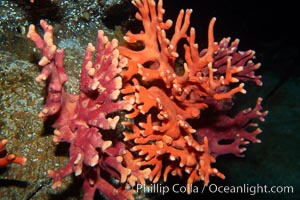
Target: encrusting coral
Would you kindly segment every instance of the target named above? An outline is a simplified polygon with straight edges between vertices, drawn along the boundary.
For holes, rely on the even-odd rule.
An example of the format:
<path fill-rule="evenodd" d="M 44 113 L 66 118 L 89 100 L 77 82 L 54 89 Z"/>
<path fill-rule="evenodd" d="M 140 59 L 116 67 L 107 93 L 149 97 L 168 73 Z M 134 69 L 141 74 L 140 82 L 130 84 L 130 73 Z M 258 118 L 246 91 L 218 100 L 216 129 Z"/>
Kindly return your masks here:
<path fill-rule="evenodd" d="M 42 19 L 41 24 L 44 31 L 44 38 L 40 37 L 32 24 L 29 29 L 28 36 L 44 54 L 39 64 L 42 68 L 41 74 L 37 77 L 37 81 L 47 81 L 47 97 L 45 105 L 40 114 L 45 120 L 50 119 L 54 121 L 54 142 L 70 142 L 69 154 L 71 158 L 66 166 L 57 171 L 48 170 L 48 174 L 54 179 L 53 188 L 61 186 L 63 178 L 72 173 L 84 179 L 84 199 L 92 199 L 97 189 L 110 199 L 132 199 L 136 183 L 145 184 L 148 179 L 152 184 L 162 180 L 167 181 L 169 174 L 187 178 L 187 193 L 191 193 L 190 186 L 201 179 L 207 186 L 210 176 L 217 176 L 223 179 L 224 175 L 211 165 L 216 161 L 217 156 L 231 153 L 241 157 L 248 142 L 261 142 L 256 137 L 261 131 L 253 121 L 257 118 L 262 121 L 268 112 L 262 112 L 261 101 L 259 97 L 255 108 L 242 110 L 234 117 L 228 116 L 233 104 L 232 97 L 237 93 L 247 93 L 243 86 L 248 80 L 262 86 L 261 77 L 253 72 L 261 66 L 252 62 L 254 51 L 237 51 L 239 40 L 230 41 L 227 37 L 218 43 L 214 39 L 213 29 L 216 19 L 211 20 L 208 30 L 208 48 L 198 51 L 195 28 L 189 28 L 192 9 L 180 11 L 176 21 L 173 35 L 169 39 L 166 32 L 173 26 L 172 20 L 163 20 L 164 12 L 162 0 L 134 0 L 133 3 L 138 10 L 135 17 L 142 22 L 144 30 L 139 33 L 128 32 L 124 38 L 126 43 L 120 47 L 116 39 L 109 41 L 102 31 L 98 32 L 97 46 L 88 43 L 83 63 L 80 82 L 80 92 L 77 96 L 67 92 L 63 89 L 67 78 L 63 64 L 64 51 L 57 48 L 53 43 L 53 28 Z M 123 138 L 118 137 L 115 130 L 123 110 L 127 119 L 121 122 L 124 127 Z M 184 49 L 184 63 L 180 68 L 183 73 L 178 73 L 179 48 Z M 108 174 L 119 181 L 117 185 L 103 175 Z M 221 140 L 231 140 L 231 143 L 222 144 Z M 142 48 L 136 49 L 136 43 L 141 44 Z"/>

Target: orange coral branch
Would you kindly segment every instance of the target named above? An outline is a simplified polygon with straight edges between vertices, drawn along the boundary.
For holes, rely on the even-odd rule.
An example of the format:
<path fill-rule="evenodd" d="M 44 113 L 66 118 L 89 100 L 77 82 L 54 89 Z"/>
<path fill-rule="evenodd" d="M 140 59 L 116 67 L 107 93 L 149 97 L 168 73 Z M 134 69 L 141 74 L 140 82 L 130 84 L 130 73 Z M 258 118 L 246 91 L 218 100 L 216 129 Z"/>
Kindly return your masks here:
<path fill-rule="evenodd" d="M 0 141 L 0 167 L 3 167 L 8 165 L 12 163 L 16 163 L 21 165 L 25 165 L 27 159 L 24 157 L 18 156 L 14 154 L 8 154 L 5 149 L 6 145 L 7 145 L 8 141 L 7 139 L 4 139 Z"/>

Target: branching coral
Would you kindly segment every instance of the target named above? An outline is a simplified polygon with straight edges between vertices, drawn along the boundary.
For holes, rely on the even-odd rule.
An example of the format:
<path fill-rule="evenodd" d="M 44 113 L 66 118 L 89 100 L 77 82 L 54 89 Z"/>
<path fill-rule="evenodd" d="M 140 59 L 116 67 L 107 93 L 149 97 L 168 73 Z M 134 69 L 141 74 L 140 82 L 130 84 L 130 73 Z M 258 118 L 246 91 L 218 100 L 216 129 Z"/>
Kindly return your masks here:
<path fill-rule="evenodd" d="M 166 32 L 173 25 L 171 20 L 163 20 L 164 11 L 161 0 L 157 4 L 152 0 L 134 0 L 134 4 L 138 10 L 136 18 L 142 22 L 145 31 L 135 34 L 129 31 L 124 38 L 128 44 L 119 48 L 120 54 L 128 59 L 128 65 L 123 73 L 127 81 L 122 92 L 126 98 L 135 98 L 134 112 L 125 116 L 135 121 L 122 123 L 132 128 L 132 132 L 124 132 L 125 140 L 131 140 L 135 143 L 130 150 L 137 153 L 144 158 L 137 165 L 151 167 L 150 180 L 157 183 L 162 175 L 166 181 L 169 173 L 180 176 L 187 175 L 187 189 L 194 181 L 203 180 L 204 184 L 208 184 L 210 175 L 224 178 L 223 174 L 211 166 L 217 155 L 232 153 L 239 156 L 245 149 L 242 145 L 246 145 L 248 141 L 255 142 L 260 141 L 255 137 L 261 130 L 257 129 L 251 133 L 247 133 L 246 127 L 257 126 L 249 121 L 257 117 L 262 120 L 267 113 L 261 112 L 260 97 L 254 111 L 248 110 L 242 111 L 233 119 L 228 116 L 223 104 L 232 105 L 232 97 L 237 93 L 246 93 L 244 86 L 244 81 L 252 81 L 261 86 L 260 76 L 255 76 L 254 71 L 261 65 L 252 63 L 254 51 L 250 50 L 245 52 L 237 51 L 239 40 L 230 43 L 230 38 L 224 39 L 218 43 L 214 41 L 213 29 L 216 19 L 211 20 L 208 30 L 208 48 L 199 52 L 195 37 L 196 33 L 193 27 L 188 32 L 192 10 L 180 11 L 175 24 L 174 34 L 168 40 Z M 179 41 L 185 41 L 184 48 L 185 52 L 184 57 L 183 74 L 176 73 L 176 60 L 179 56 L 177 50 L 181 44 Z M 202 110 L 211 110 L 213 121 L 202 119 L 201 114 Z M 217 142 L 223 139 L 234 139 L 232 144 L 222 145 Z M 134 49 L 132 43 L 140 43 L 143 48 L 138 50 Z M 224 131 L 220 131 L 219 126 L 224 127 Z"/>
<path fill-rule="evenodd" d="M 162 180 L 167 181 L 169 174 L 178 176 L 187 180 L 187 193 L 191 193 L 191 183 L 201 180 L 207 185 L 211 176 L 226 177 L 212 166 L 218 155 L 231 153 L 241 157 L 248 142 L 260 142 L 256 137 L 261 131 L 253 121 L 257 118 L 262 121 L 268 112 L 262 112 L 261 101 L 259 97 L 255 108 L 243 110 L 234 117 L 230 117 L 229 112 L 233 104 L 233 96 L 238 93 L 246 93 L 244 86 L 248 80 L 262 86 L 261 76 L 256 76 L 254 72 L 261 65 L 253 63 L 254 51 L 237 51 L 239 40 L 230 41 L 230 37 L 215 43 L 213 30 L 216 19 L 212 19 L 208 28 L 208 48 L 198 51 L 195 28 L 190 28 L 191 9 L 179 12 L 171 38 L 167 38 L 167 31 L 172 28 L 173 21 L 163 19 L 165 11 L 161 0 L 156 3 L 154 0 L 134 0 L 133 4 L 137 7 L 136 19 L 142 22 L 144 30 L 139 33 L 128 32 L 124 38 L 127 43 L 118 47 L 118 41 L 114 39 L 110 42 L 101 30 L 98 34 L 97 47 L 89 44 L 86 50 L 80 80 L 80 92 L 77 96 L 67 92 L 63 89 L 67 78 L 63 64 L 64 50 L 58 50 L 53 43 L 53 28 L 42 20 L 41 25 L 44 30 L 44 39 L 37 34 L 33 25 L 30 26 L 28 36 L 44 54 L 39 64 L 43 69 L 36 81 L 47 81 L 47 97 L 45 105 L 40 114 L 46 121 L 50 116 L 54 123 L 54 142 L 70 142 L 70 159 L 67 165 L 58 171 L 47 171 L 54 181 L 54 188 L 61 186 L 64 177 L 74 172 L 76 176 L 81 176 L 84 180 L 85 199 L 92 199 L 97 189 L 110 199 L 133 199 L 133 188 L 138 183 L 145 184 L 148 179 L 152 184 Z M 123 138 L 117 137 L 116 126 L 120 119 L 120 111 L 128 111 L 125 115 L 126 120 L 121 123 L 127 128 L 123 133 Z M 183 73 L 177 73 L 177 63 L 179 56 L 179 49 L 183 49 L 185 62 L 182 66 Z M 115 184 L 105 178 L 104 174 L 110 174 L 120 184 Z M 143 47 L 139 49 L 134 48 L 137 43 Z M 223 144 L 222 140 L 230 140 L 230 143 Z"/>
<path fill-rule="evenodd" d="M 53 188 L 60 187 L 63 178 L 73 172 L 78 176 L 82 176 L 84 180 L 85 199 L 91 199 L 98 188 L 106 197 L 118 199 L 132 198 L 131 191 L 124 190 L 124 187 L 115 187 L 100 176 L 103 171 L 112 174 L 124 184 L 131 170 L 126 168 L 122 165 L 122 156 L 124 153 L 124 145 L 114 140 L 115 136 L 110 137 L 113 140 L 103 140 L 101 130 L 108 130 L 115 129 L 119 120 L 119 116 L 108 116 L 118 111 L 132 109 L 132 101 L 123 101 L 118 99 L 122 85 L 122 80 L 119 74 L 121 70 L 127 63 L 127 58 L 119 59 L 118 41 L 114 39 L 110 42 L 102 30 L 98 32 L 98 39 L 96 49 L 91 43 L 87 47 L 82 68 L 80 84 L 80 91 L 79 95 L 74 95 L 69 93 L 64 90 L 64 84 L 67 80 L 63 64 L 63 50 L 58 50 L 53 43 L 53 28 L 42 19 L 41 25 L 45 32 L 43 39 L 37 34 L 33 25 L 29 27 L 28 37 L 35 42 L 36 46 L 43 51 L 43 56 L 39 63 L 42 68 L 41 74 L 37 77 L 37 81 L 43 80 L 47 81 L 47 96 L 46 103 L 40 115 L 46 119 L 50 116 L 54 117 L 54 142 L 66 142 L 70 143 L 70 159 L 67 165 L 58 171 L 49 170 L 48 173 L 54 180 Z M 95 59 L 93 55 L 96 50 Z"/>

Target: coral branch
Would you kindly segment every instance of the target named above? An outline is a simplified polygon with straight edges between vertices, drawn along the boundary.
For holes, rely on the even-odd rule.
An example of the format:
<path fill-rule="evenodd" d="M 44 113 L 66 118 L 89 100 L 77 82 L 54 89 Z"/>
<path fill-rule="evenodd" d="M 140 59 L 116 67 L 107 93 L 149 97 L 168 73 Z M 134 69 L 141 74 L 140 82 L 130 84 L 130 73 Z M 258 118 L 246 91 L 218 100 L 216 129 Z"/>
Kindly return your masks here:
<path fill-rule="evenodd" d="M 41 25 L 45 33 L 43 40 L 35 30 L 35 25 L 30 25 L 27 37 L 33 41 L 39 49 L 43 51 L 43 56 L 39 62 L 39 64 L 42 68 L 42 72 L 40 74 L 36 79 L 37 82 L 44 81 L 48 80 L 47 95 L 46 103 L 39 115 L 40 117 L 44 117 L 46 120 L 46 116 L 53 115 L 57 113 L 61 108 L 62 100 L 62 96 L 64 92 L 63 88 L 64 84 L 67 80 L 67 76 L 63 67 L 63 63 L 64 51 L 62 50 L 57 50 L 57 46 L 53 44 L 53 27 L 47 24 L 47 22 L 41 19 Z"/>
<path fill-rule="evenodd" d="M 16 163 L 21 165 L 25 165 L 27 159 L 24 157 L 18 156 L 14 154 L 8 154 L 5 148 L 8 142 L 7 138 L 2 140 L 0 140 L 0 167 L 3 167 L 8 165 L 12 163 Z"/>
<path fill-rule="evenodd" d="M 262 108 L 261 105 L 262 99 L 258 97 L 257 103 L 254 109 L 249 108 L 241 111 L 233 118 L 230 117 L 224 114 L 217 115 L 212 118 L 207 118 L 202 120 L 203 125 L 197 131 L 195 135 L 198 140 L 202 140 L 203 137 L 208 137 L 209 142 L 210 146 L 211 152 L 216 156 L 227 154 L 233 154 L 240 157 L 243 156 L 243 152 L 246 151 L 245 145 L 249 144 L 249 142 L 260 143 L 260 140 L 255 137 L 261 132 L 261 128 L 257 128 L 258 124 L 251 121 L 255 119 L 260 119 L 258 120 L 263 121 L 268 112 L 267 111 L 261 112 Z M 222 141 L 228 141 L 224 144 L 221 144 Z"/>

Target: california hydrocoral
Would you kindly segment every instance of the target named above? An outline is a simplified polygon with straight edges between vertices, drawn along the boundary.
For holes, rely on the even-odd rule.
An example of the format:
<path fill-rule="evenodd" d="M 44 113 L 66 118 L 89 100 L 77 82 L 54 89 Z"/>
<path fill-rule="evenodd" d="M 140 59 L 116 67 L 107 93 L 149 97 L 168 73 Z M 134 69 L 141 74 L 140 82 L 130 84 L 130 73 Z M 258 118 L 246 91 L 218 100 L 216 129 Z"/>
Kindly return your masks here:
<path fill-rule="evenodd" d="M 5 148 L 8 142 L 8 140 L 7 139 L 3 139 L 1 140 L 0 141 L 0 167 L 3 167 L 9 165 L 11 163 L 16 163 L 22 165 L 24 165 L 25 164 L 27 159 L 24 157 L 18 156 L 14 154 L 8 154 Z"/>
<path fill-rule="evenodd" d="M 219 42 L 214 41 L 213 27 L 216 19 L 211 20 L 208 30 L 208 47 L 199 52 L 194 28 L 189 28 L 192 10 L 180 11 L 176 21 L 173 35 L 169 39 L 166 32 L 172 27 L 172 20 L 163 21 L 164 12 L 162 0 L 134 0 L 133 4 L 137 7 L 136 19 L 142 22 L 144 30 L 137 34 L 130 32 L 125 35 L 126 45 L 118 46 L 117 40 L 108 41 L 102 30 L 98 32 L 98 39 L 96 48 L 90 43 L 86 50 L 80 80 L 80 92 L 77 96 L 64 91 L 64 85 L 67 80 L 63 63 L 64 50 L 58 50 L 53 43 L 53 28 L 42 20 L 41 25 L 44 30 L 44 39 L 37 34 L 33 25 L 30 26 L 28 37 L 35 42 L 36 46 L 44 52 L 39 64 L 42 68 L 41 74 L 37 77 L 37 81 L 47 80 L 47 96 L 46 103 L 40 114 L 46 120 L 50 117 L 54 122 L 54 142 L 70 142 L 70 159 L 68 165 L 57 171 L 47 171 L 54 181 L 54 188 L 61 186 L 62 179 L 73 172 L 84 179 L 84 199 L 92 199 L 97 189 L 110 199 L 134 198 L 131 189 L 138 183 L 144 184 L 147 179 L 154 183 L 162 180 L 167 181 L 169 174 L 187 178 L 187 192 L 191 193 L 189 185 L 201 179 L 207 186 L 210 176 L 226 177 L 210 164 L 216 161 L 217 156 L 230 153 L 241 156 L 248 142 L 261 142 L 256 137 L 261 131 L 253 121 L 257 118 L 262 121 L 268 112 L 262 112 L 260 97 L 254 109 L 243 110 L 234 117 L 228 115 L 233 105 L 233 96 L 237 93 L 247 93 L 243 86 L 248 80 L 262 86 L 261 77 L 253 72 L 261 66 L 252 62 L 254 51 L 237 51 L 239 40 L 230 41 L 228 37 Z M 121 139 L 115 130 L 120 118 L 121 111 L 128 111 L 122 124 L 127 127 Z M 104 174 L 110 174 L 120 184 L 115 184 L 105 178 Z M 184 59 L 184 64 L 179 64 L 180 57 Z M 184 49 L 184 54 L 180 53 L 178 49 Z"/>
<path fill-rule="evenodd" d="M 144 30 L 136 34 L 128 32 L 124 38 L 128 44 L 119 48 L 120 54 L 128 59 L 128 64 L 122 73 L 127 80 L 125 87 L 122 91 L 126 98 L 135 98 L 134 112 L 126 116 L 134 121 L 122 123 L 128 126 L 133 130 L 124 133 L 126 141 L 130 140 L 134 143 L 130 150 L 144 159 L 137 164 L 142 167 L 151 167 L 151 172 L 149 178 L 154 183 L 159 181 L 162 176 L 165 182 L 169 174 L 187 177 L 187 192 L 190 193 L 190 185 L 199 180 L 203 180 L 206 186 L 209 181 L 209 176 L 217 176 L 221 178 L 226 177 L 215 168 L 211 167 L 217 155 L 232 153 L 240 157 L 245 149 L 243 145 L 253 142 L 260 142 L 255 136 L 262 131 L 258 128 L 252 132 L 247 131 L 249 127 L 254 127 L 258 125 L 250 122 L 256 117 L 262 121 L 268 112 L 261 112 L 261 98 L 258 99 L 256 107 L 252 110 L 248 109 L 241 112 L 234 118 L 229 117 L 228 112 L 231 108 L 233 103 L 232 97 L 237 93 L 246 93 L 243 82 L 252 81 L 261 86 L 260 76 L 255 76 L 254 71 L 259 68 L 260 64 L 253 64 L 254 51 L 250 50 L 243 52 L 237 50 L 239 40 L 230 42 L 230 38 L 224 39 L 218 43 L 214 41 L 213 27 L 216 19 L 211 20 L 208 30 L 208 47 L 199 52 L 195 37 L 196 33 L 194 28 L 189 29 L 191 10 L 181 10 L 176 20 L 174 32 L 171 38 L 167 38 L 167 32 L 172 26 L 172 20 L 162 20 L 165 12 L 161 0 L 157 3 L 153 0 L 134 0 L 133 4 L 137 7 L 136 19 L 142 22 Z M 184 55 L 183 74 L 177 73 L 177 63 L 180 41 L 184 42 Z M 229 144 L 222 144 L 222 140 L 230 140 Z M 139 44 L 140 48 L 136 49 L 134 44 Z M 202 111 L 207 114 L 202 117 Z"/>
<path fill-rule="evenodd" d="M 125 182 L 131 170 L 122 166 L 122 157 L 125 152 L 123 143 L 115 141 L 116 137 L 115 133 L 109 138 L 112 140 L 104 140 L 102 132 L 105 130 L 115 129 L 119 119 L 119 115 L 111 116 L 117 111 L 132 109 L 132 101 L 123 101 L 118 99 L 122 85 L 122 80 L 120 74 L 121 70 L 127 63 L 127 58 L 119 59 L 118 41 L 115 39 L 110 42 L 102 30 L 98 32 L 98 39 L 96 49 L 92 44 L 88 44 L 85 55 L 81 74 L 79 95 L 74 95 L 69 93 L 64 90 L 64 84 L 67 80 L 63 64 L 64 50 L 57 50 L 57 48 L 53 43 L 53 27 L 48 25 L 46 21 L 42 20 L 41 25 L 45 33 L 43 39 L 35 32 L 35 26 L 31 25 L 29 29 L 28 36 L 36 45 L 43 52 L 43 56 L 39 63 L 42 68 L 41 74 L 37 77 L 37 81 L 47 80 L 47 96 L 46 103 L 40 114 L 45 120 L 50 116 L 54 122 L 54 142 L 66 142 L 70 143 L 70 147 L 69 151 L 70 159 L 66 166 L 57 171 L 48 170 L 48 173 L 54 180 L 53 188 L 60 187 L 64 177 L 74 172 L 76 176 L 80 176 L 84 178 L 84 188 L 85 192 L 84 199 L 92 199 L 97 188 L 107 197 L 111 199 L 117 199 L 132 198 L 130 190 L 124 190 L 124 187 L 115 187 L 110 183 L 101 177 L 105 172 L 114 175 L 121 183 Z"/>

